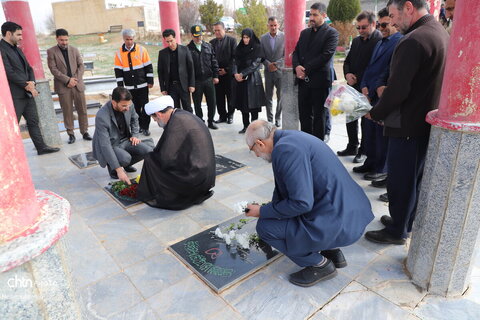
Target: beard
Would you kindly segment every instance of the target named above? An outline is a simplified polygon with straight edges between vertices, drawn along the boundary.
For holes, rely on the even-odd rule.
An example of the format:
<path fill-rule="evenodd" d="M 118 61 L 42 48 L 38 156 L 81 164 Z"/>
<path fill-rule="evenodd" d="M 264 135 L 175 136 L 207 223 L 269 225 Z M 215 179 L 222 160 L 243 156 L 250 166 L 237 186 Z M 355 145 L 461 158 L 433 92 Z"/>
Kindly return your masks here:
<path fill-rule="evenodd" d="M 267 162 L 270 163 L 272 162 L 271 154 L 263 153 L 261 153 L 259 154 L 260 158 L 261 158 Z"/>
<path fill-rule="evenodd" d="M 159 119 L 157 122 L 157 124 L 160 128 L 164 128 L 166 125 L 164 122 Z"/>

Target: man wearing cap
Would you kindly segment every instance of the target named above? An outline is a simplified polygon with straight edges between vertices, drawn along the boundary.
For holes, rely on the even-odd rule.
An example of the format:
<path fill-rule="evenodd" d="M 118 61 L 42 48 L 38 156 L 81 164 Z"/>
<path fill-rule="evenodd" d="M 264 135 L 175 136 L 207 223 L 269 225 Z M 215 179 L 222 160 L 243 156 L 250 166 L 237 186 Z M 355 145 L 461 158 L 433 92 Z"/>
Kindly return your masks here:
<path fill-rule="evenodd" d="M 174 210 L 181 210 L 202 202 L 212 196 L 211 188 L 215 186 L 215 156 L 213 142 L 209 131 L 203 122 L 196 116 L 189 112 L 179 109 L 175 109 L 173 99 L 167 95 L 154 100 L 146 105 L 145 110 L 164 131 L 154 150 L 146 155 L 137 192 L 138 199 L 153 207 Z"/>
<path fill-rule="evenodd" d="M 132 108 L 132 96 L 128 89 L 121 87 L 116 87 L 112 93 L 112 100 L 107 102 L 96 114 L 95 131 L 93 138 L 93 157 L 98 160 L 101 167 L 107 166 L 111 178 L 120 180 L 130 184 L 130 180 L 125 172 L 134 172 L 137 170 L 132 165 L 142 160 L 147 153 L 152 151 L 152 147 L 142 142 L 138 139 L 139 129 L 138 116 L 134 108 Z"/>
<path fill-rule="evenodd" d="M 192 95 L 196 115 L 203 120 L 203 114 L 201 106 L 203 94 L 205 95 L 208 111 L 208 128 L 213 129 L 218 129 L 214 122 L 215 108 L 215 89 L 214 84 L 218 84 L 218 65 L 212 45 L 210 43 L 203 41 L 203 28 L 199 25 L 195 25 L 191 27 L 192 40 L 187 46 L 191 53 L 195 72 L 195 90 Z"/>

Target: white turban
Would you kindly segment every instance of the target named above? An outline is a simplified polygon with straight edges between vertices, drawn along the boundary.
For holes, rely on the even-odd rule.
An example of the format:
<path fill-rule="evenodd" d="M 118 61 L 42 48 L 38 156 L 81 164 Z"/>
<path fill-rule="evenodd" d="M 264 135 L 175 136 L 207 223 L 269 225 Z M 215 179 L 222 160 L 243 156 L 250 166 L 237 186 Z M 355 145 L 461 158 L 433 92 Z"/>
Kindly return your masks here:
<path fill-rule="evenodd" d="M 174 102 L 171 96 L 167 95 L 165 95 L 151 101 L 145 105 L 145 112 L 147 115 L 151 115 L 156 112 L 160 112 L 168 108 L 169 107 L 174 107 Z"/>

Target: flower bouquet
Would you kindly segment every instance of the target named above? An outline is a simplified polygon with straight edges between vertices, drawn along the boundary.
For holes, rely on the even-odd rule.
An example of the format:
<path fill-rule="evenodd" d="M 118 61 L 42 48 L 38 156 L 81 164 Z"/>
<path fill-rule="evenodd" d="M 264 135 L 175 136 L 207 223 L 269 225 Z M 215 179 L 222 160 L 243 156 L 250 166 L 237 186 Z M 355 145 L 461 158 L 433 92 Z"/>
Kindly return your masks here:
<path fill-rule="evenodd" d="M 120 199 L 126 200 L 129 201 L 137 201 L 137 192 L 138 182 L 137 184 L 135 180 L 133 180 L 131 186 L 126 183 L 122 181 L 118 181 L 111 183 L 111 189 L 114 194 Z"/>
<path fill-rule="evenodd" d="M 324 106 L 329 109 L 332 115 L 335 116 L 342 113 L 346 113 L 346 123 L 351 122 L 358 119 L 366 114 L 370 111 L 372 107 L 369 102 L 367 98 L 352 87 L 348 85 L 335 85 L 332 89 L 325 102 Z"/>

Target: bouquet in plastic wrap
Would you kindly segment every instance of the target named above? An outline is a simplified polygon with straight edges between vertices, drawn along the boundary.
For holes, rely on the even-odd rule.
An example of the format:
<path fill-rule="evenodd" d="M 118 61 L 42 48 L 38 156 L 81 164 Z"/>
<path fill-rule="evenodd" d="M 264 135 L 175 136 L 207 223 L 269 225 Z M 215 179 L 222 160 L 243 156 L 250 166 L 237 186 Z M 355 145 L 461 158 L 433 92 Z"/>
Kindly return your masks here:
<path fill-rule="evenodd" d="M 335 116 L 342 113 L 346 113 L 346 123 L 351 122 L 358 119 L 366 114 L 370 111 L 372 107 L 369 102 L 367 98 L 362 94 L 349 85 L 343 84 L 339 85 L 333 86 L 331 91 L 328 96 L 325 102 L 324 106 L 329 109 L 332 115 Z"/>

